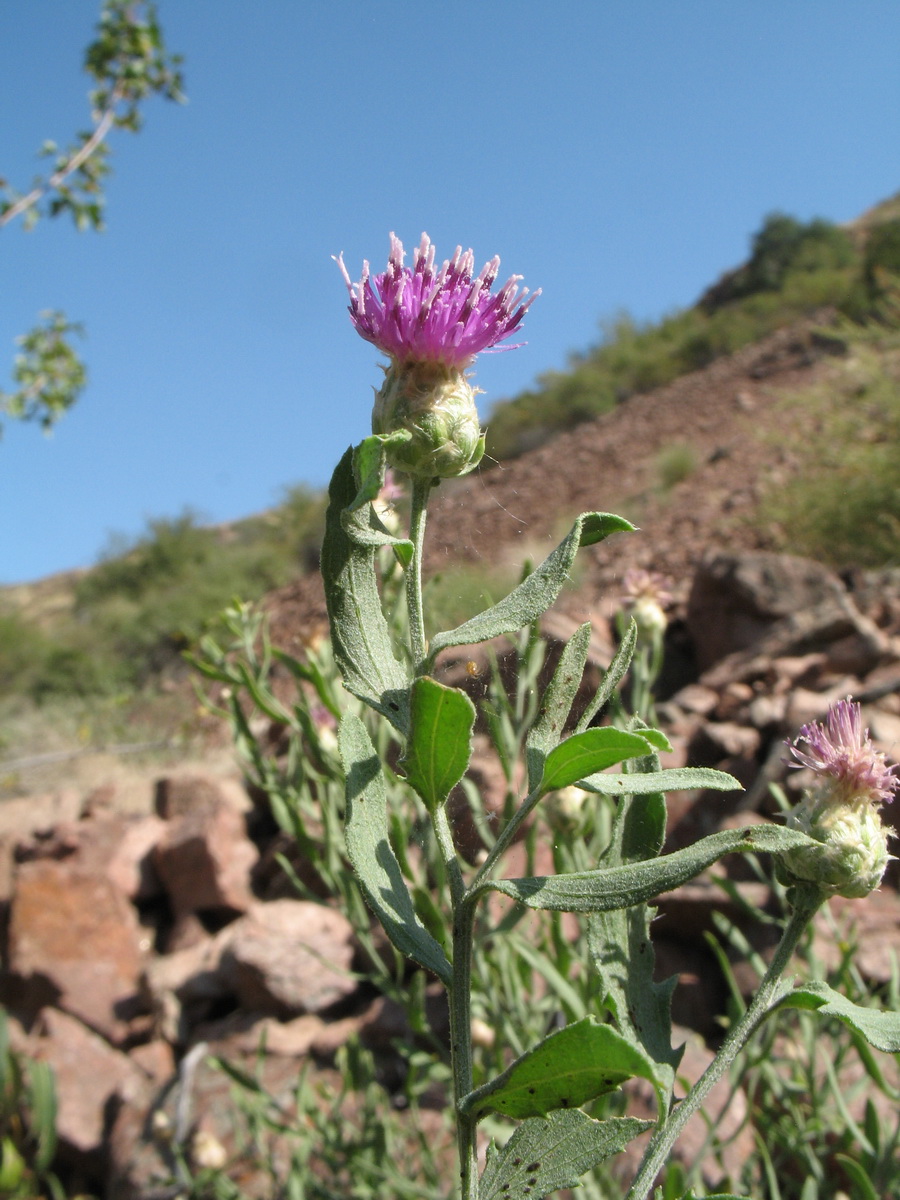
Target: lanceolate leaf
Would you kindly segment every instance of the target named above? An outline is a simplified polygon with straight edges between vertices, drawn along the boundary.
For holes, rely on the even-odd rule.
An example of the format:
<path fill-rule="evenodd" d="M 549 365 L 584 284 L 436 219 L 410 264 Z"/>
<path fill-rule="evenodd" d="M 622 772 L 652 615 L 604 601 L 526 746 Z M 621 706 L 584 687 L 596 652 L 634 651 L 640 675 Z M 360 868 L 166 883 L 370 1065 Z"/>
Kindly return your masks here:
<path fill-rule="evenodd" d="M 585 623 L 576 632 L 565 646 L 553 677 L 542 698 L 539 714 L 529 733 L 526 744 L 526 755 L 529 791 L 535 788 L 540 780 L 546 755 L 559 743 L 583 676 L 591 633 L 591 623 Z"/>
<path fill-rule="evenodd" d="M 545 794 L 576 783 L 581 779 L 631 758 L 646 755 L 650 749 L 648 742 L 643 736 L 608 726 L 589 729 L 571 736 L 557 746 L 547 755 L 539 789 Z"/>
<path fill-rule="evenodd" d="M 626 774 L 613 772 L 593 774 L 579 781 L 579 786 L 586 790 L 612 796 L 628 794 L 645 796 L 652 793 L 700 789 L 727 791 L 740 789 L 742 786 L 738 780 L 729 774 L 709 768 L 677 768 L 648 773 Z"/>
<path fill-rule="evenodd" d="M 603 1121 L 595 1121 L 579 1110 L 553 1112 L 548 1117 L 529 1119 L 517 1128 L 501 1151 L 489 1147 L 486 1167 L 480 1182 L 479 1200 L 539 1200 L 557 1189 L 577 1186 L 580 1177 L 593 1167 L 623 1150 L 631 1140 L 653 1124 L 631 1118 L 614 1118 Z"/>
<path fill-rule="evenodd" d="M 855 1004 L 823 982 L 813 981 L 795 987 L 780 1002 L 780 1006 L 816 1010 L 822 1015 L 836 1017 L 876 1048 L 887 1053 L 900 1053 L 900 1013 L 863 1007 Z"/>
<path fill-rule="evenodd" d="M 347 533 L 342 515 L 355 496 L 356 488 L 352 464 L 353 450 L 348 449 L 335 471 L 331 481 L 321 564 L 335 659 L 347 689 L 381 713 L 402 733 L 408 732 L 408 687 L 412 677 L 394 656 L 388 626 L 381 608 L 375 573 L 376 546 L 362 543 Z M 357 512 L 350 524 L 361 531 L 366 525 L 365 517 Z"/>
<path fill-rule="evenodd" d="M 725 854 L 732 852 L 778 852 L 810 843 L 811 839 L 798 831 L 776 826 L 758 825 L 743 829 L 723 831 L 709 836 L 684 849 L 662 857 L 589 871 L 550 876 L 486 881 L 479 890 L 495 890 L 535 909 L 577 912 L 607 912 L 639 904 L 690 880 Z"/>
<path fill-rule="evenodd" d="M 655 956 L 649 933 L 653 911 L 644 902 L 628 908 L 592 914 L 588 921 L 588 946 L 599 977 L 601 992 L 615 1019 L 620 1033 L 636 1047 L 642 1049 L 654 1064 L 656 1092 L 660 1114 L 668 1112 L 677 1070 L 684 1049 L 672 1047 L 671 1001 L 678 977 L 655 981 Z M 656 862 L 666 838 L 666 802 L 664 793 L 656 791 L 640 797 L 629 793 L 619 798 L 610 844 L 601 861 L 607 869 L 619 869 Z M 657 754 L 636 761 L 627 774 L 637 780 L 644 774 L 655 775 L 661 771 Z"/>
<path fill-rule="evenodd" d="M 446 647 L 475 644 L 524 628 L 548 609 L 555 600 L 569 576 L 571 567 L 579 547 L 595 544 L 615 532 L 634 531 L 634 526 L 623 518 L 608 513 L 590 513 L 579 516 L 570 534 L 533 573 L 500 602 L 452 631 L 437 634 L 431 641 L 430 652 L 432 662 L 438 652 Z"/>
<path fill-rule="evenodd" d="M 550 1035 L 518 1059 L 498 1077 L 466 1096 L 460 1104 L 460 1111 L 480 1120 L 491 1110 L 516 1119 L 543 1116 L 552 1110 L 578 1108 L 588 1101 L 617 1088 L 628 1078 L 639 1076 L 653 1080 L 652 1066 L 643 1054 L 632 1046 L 610 1026 L 598 1023 L 595 1018 L 586 1017 Z"/>
<path fill-rule="evenodd" d="M 576 731 L 580 732 L 589 727 L 593 719 L 609 700 L 617 686 L 628 670 L 634 653 L 637 639 L 637 623 L 632 617 L 614 657 L 605 673 L 597 692 L 579 720 Z"/>
<path fill-rule="evenodd" d="M 410 736 L 406 753 L 399 765 L 406 772 L 407 780 L 432 812 L 445 801 L 465 772 L 471 755 L 471 738 L 476 715 L 474 705 L 464 692 L 441 684 L 426 675 L 416 680 L 411 689 Z"/>
<path fill-rule="evenodd" d="M 346 776 L 346 842 L 349 857 L 369 905 L 382 924 L 387 935 L 400 952 L 436 974 L 448 985 L 452 979 L 451 967 L 441 947 L 419 920 L 388 837 L 388 820 L 386 790 L 379 760 L 363 723 L 355 714 L 347 714 L 342 720 L 339 732 L 339 746 Z"/>

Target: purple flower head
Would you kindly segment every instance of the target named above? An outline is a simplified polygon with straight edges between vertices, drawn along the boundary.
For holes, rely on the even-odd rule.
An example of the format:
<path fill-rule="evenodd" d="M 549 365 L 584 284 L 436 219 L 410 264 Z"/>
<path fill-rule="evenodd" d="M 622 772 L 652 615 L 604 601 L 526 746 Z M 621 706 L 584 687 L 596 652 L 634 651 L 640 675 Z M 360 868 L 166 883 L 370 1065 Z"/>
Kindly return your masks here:
<path fill-rule="evenodd" d="M 519 276 L 512 276 L 497 293 L 490 292 L 498 273 L 500 261 L 496 256 L 473 278 L 474 257 L 471 249 L 464 253 L 458 246 L 452 260 L 447 260 L 435 271 L 435 249 L 425 233 L 413 255 L 413 267 L 404 267 L 404 249 L 398 237 L 390 233 L 391 250 L 386 271 L 373 277 L 365 260 L 361 280 L 353 284 L 340 254 L 336 259 L 351 297 L 350 318 L 360 335 L 398 362 L 419 361 L 441 362 L 449 367 L 465 368 L 481 351 L 515 349 L 519 346 L 500 346 L 518 327 L 540 289 L 525 299 L 529 289 L 518 290 Z"/>
<path fill-rule="evenodd" d="M 824 723 L 812 722 L 803 726 L 797 739 L 787 742 L 789 750 L 797 761 L 787 764 L 793 767 L 807 767 L 832 782 L 835 802 L 877 804 L 890 801 L 900 782 L 896 776 L 897 766 L 888 767 L 883 753 L 876 750 L 862 725 L 860 705 L 848 698 L 830 706 Z M 800 742 L 806 742 L 806 748 L 800 749 Z"/>

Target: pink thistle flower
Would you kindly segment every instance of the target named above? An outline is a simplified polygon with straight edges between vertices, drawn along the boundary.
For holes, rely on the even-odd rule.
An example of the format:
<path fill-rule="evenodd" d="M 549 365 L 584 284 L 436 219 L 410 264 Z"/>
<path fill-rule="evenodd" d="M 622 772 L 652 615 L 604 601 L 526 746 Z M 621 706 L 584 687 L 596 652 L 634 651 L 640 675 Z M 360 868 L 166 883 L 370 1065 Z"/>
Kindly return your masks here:
<path fill-rule="evenodd" d="M 479 352 L 519 348 L 499 345 L 513 334 L 540 290 L 525 299 L 529 289 L 518 290 L 519 276 L 511 276 L 498 293 L 490 292 L 499 272 L 500 257 L 493 257 L 474 278 L 474 257 L 471 249 L 464 253 L 458 246 L 452 260 L 447 260 L 435 271 L 435 249 L 425 233 L 413 255 L 413 267 L 404 267 L 404 249 L 398 237 L 390 233 L 391 248 L 386 271 L 373 277 L 365 260 L 361 280 L 353 284 L 340 254 L 336 259 L 351 298 L 349 310 L 353 324 L 361 336 L 400 363 L 415 361 L 441 363 L 450 368 L 466 368 Z"/>
<path fill-rule="evenodd" d="M 845 804 L 869 803 L 874 805 L 891 800 L 900 782 L 896 776 L 897 766 L 888 766 L 883 753 L 876 750 L 862 724 L 860 705 L 848 697 L 830 706 L 824 723 L 812 722 L 803 726 L 797 739 L 785 743 L 797 762 L 787 762 L 793 768 L 807 767 L 831 784 L 834 802 Z"/>

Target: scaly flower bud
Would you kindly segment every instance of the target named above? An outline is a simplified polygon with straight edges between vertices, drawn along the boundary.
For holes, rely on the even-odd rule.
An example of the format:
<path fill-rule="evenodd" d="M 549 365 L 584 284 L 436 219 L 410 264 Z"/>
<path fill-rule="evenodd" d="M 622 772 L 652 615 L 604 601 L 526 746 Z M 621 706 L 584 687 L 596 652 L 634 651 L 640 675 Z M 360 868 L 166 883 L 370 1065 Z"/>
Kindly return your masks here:
<path fill-rule="evenodd" d="M 395 470 L 426 478 L 446 478 L 464 475 L 478 465 L 484 451 L 484 439 L 474 398 L 475 393 L 462 371 L 439 362 L 414 360 L 401 363 L 394 362 L 386 371 L 385 383 L 376 395 L 372 418 L 373 433 L 388 434 L 405 431 L 411 435 L 410 440 L 390 447 L 387 460 Z"/>
<path fill-rule="evenodd" d="M 788 825 L 807 834 L 820 844 L 786 852 L 779 862 L 787 882 L 802 880 L 816 883 L 828 892 L 850 898 L 863 897 L 879 886 L 889 859 L 886 833 L 878 810 L 881 803 L 890 801 L 900 781 L 896 776 L 897 767 L 888 767 L 883 754 L 875 749 L 862 724 L 860 706 L 849 699 L 837 702 L 829 710 L 824 724 L 813 722 L 802 727 L 799 737 L 787 745 L 796 760 L 788 765 L 809 768 L 816 774 L 816 785 L 807 790 L 801 803 L 787 816 Z"/>
<path fill-rule="evenodd" d="M 435 271 L 435 249 L 425 233 L 413 255 L 413 268 L 405 267 L 403 245 L 392 232 L 387 270 L 371 279 L 368 261 L 364 262 L 361 280 L 353 284 L 340 255 L 336 259 L 351 297 L 350 317 L 359 334 L 391 357 L 384 385 L 376 395 L 372 429 L 375 434 L 410 433 L 410 440 L 389 446 L 388 461 L 393 468 L 421 478 L 454 477 L 472 470 L 482 458 L 484 444 L 472 388 L 464 374 L 479 352 L 517 348 L 498 345 L 514 333 L 539 291 L 526 300 L 527 288 L 519 295 L 518 276 L 512 276 L 496 295 L 491 293 L 500 265 L 497 256 L 486 264 L 478 276 L 473 278 L 474 256 L 458 247 L 454 256 Z"/>
<path fill-rule="evenodd" d="M 622 598 L 627 614 L 635 619 L 639 633 L 651 638 L 660 638 L 665 632 L 668 622 L 665 609 L 671 602 L 672 596 L 670 589 L 671 581 L 658 572 L 650 572 L 641 568 L 628 568 L 623 578 L 623 594 Z"/>

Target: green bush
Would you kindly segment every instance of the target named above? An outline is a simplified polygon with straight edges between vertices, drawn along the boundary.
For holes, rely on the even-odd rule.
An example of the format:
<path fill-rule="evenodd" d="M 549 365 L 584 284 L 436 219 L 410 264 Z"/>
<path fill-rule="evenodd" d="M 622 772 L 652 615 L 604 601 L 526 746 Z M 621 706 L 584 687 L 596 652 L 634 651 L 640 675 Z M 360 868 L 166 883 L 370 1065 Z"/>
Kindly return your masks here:
<path fill-rule="evenodd" d="M 866 352 L 859 346 L 837 382 L 792 399 L 789 416 L 799 433 L 794 441 L 802 460 L 789 481 L 766 497 L 762 511 L 763 519 L 776 527 L 783 547 L 837 567 L 878 567 L 900 563 L 900 492 L 896 466 L 900 452 L 900 362 L 895 355 Z"/>
<path fill-rule="evenodd" d="M 881 291 L 881 274 L 886 273 L 900 277 L 900 217 L 876 226 L 870 234 L 866 244 L 863 260 L 863 275 L 870 293 L 875 294 Z"/>

